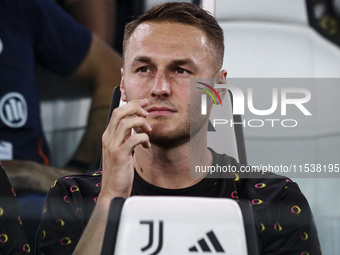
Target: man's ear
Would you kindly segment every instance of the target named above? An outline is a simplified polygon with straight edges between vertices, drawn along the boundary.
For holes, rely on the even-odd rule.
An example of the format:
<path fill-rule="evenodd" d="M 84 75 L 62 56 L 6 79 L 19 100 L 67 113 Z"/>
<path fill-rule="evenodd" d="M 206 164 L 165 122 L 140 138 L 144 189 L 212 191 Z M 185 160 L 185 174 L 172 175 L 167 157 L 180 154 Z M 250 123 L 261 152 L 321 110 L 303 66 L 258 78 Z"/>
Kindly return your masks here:
<path fill-rule="evenodd" d="M 218 84 L 226 84 L 227 71 L 223 69 L 216 74 L 215 79 L 215 83 Z M 227 91 L 227 89 L 225 88 L 218 88 L 216 90 L 220 97 L 223 102 L 223 100 L 225 95 Z M 219 102 L 218 103 L 219 105 Z"/>
<path fill-rule="evenodd" d="M 122 101 L 126 102 L 127 100 L 126 92 L 125 90 L 124 75 L 124 71 L 123 67 L 120 69 L 121 73 L 121 78 L 120 85 L 121 97 Z"/>
<path fill-rule="evenodd" d="M 215 78 L 215 82 L 218 84 L 226 84 L 227 71 L 223 69 L 224 70 L 219 71 L 216 75 Z"/>

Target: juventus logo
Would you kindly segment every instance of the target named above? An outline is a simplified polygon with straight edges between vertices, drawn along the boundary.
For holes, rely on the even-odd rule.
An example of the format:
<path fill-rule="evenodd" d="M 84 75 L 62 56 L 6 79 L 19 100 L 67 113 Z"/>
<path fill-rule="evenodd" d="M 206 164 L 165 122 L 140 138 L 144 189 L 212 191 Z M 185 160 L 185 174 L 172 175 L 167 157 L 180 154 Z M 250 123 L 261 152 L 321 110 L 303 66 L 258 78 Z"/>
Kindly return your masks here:
<path fill-rule="evenodd" d="M 152 248 L 154 241 L 154 221 L 140 221 L 140 224 L 145 224 L 149 226 L 149 239 L 147 244 L 145 247 L 141 248 L 142 253 L 146 252 Z M 158 234 L 158 243 L 157 247 L 155 251 L 151 253 L 148 254 L 150 255 L 154 255 L 159 254 L 162 248 L 163 244 L 163 221 L 159 221 Z"/>

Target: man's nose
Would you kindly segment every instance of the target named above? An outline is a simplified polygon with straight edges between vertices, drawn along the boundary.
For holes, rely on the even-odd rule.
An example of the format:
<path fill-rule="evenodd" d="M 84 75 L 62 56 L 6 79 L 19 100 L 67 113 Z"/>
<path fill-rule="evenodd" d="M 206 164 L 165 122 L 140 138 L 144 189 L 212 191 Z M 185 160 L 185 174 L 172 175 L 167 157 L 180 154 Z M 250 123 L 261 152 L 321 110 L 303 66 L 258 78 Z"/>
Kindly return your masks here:
<path fill-rule="evenodd" d="M 167 77 L 165 73 L 157 73 L 156 77 L 155 78 L 154 83 L 152 87 L 151 92 L 152 96 L 157 97 L 166 97 L 170 96 L 171 92 L 169 77 Z"/>

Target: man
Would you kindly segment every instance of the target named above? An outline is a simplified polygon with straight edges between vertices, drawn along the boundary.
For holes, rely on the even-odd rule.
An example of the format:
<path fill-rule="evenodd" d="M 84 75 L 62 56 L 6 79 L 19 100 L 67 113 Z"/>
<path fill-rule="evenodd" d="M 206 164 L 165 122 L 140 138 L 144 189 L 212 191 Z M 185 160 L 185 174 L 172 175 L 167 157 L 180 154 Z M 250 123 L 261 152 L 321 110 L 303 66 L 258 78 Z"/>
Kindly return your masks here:
<path fill-rule="evenodd" d="M 124 63 L 121 73 L 121 85 L 122 99 L 129 103 L 114 110 L 109 124 L 103 136 L 103 170 L 91 174 L 67 177 L 58 181 L 52 188 L 48 194 L 39 232 L 42 236 L 38 244 L 40 253 L 89 254 L 100 254 L 104 236 L 110 202 L 115 197 L 128 197 L 132 195 L 175 195 L 234 198 L 252 200 L 262 254 L 319 254 L 319 247 L 317 235 L 308 204 L 295 183 L 278 176 L 274 178 L 241 178 L 207 179 L 203 174 L 196 179 L 190 178 L 190 162 L 196 165 L 227 165 L 240 166 L 234 159 L 218 154 L 207 148 L 206 142 L 208 122 L 208 117 L 197 117 L 190 121 L 190 103 L 197 103 L 201 92 L 195 92 L 194 98 L 190 98 L 190 79 L 212 77 L 216 83 L 224 83 L 227 75 L 226 70 L 221 70 L 223 59 L 223 31 L 213 17 L 198 7 L 187 3 L 167 3 L 155 7 L 127 26 L 125 31 L 124 48 Z M 226 91 L 219 91 L 222 97 Z M 64 220 L 62 225 L 58 219 Z M 131 133 L 132 128 L 137 132 Z"/>

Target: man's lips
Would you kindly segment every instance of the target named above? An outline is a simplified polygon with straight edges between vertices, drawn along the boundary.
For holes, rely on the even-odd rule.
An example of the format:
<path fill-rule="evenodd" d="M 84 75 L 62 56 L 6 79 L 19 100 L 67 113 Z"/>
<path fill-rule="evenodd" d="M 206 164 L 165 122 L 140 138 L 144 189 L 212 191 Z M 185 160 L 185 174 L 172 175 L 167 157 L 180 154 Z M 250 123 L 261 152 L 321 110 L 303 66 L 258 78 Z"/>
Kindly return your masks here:
<path fill-rule="evenodd" d="M 154 115 L 161 116 L 169 115 L 175 112 L 173 109 L 166 107 L 160 107 L 154 106 L 149 108 L 148 107 L 147 111 L 150 115 Z"/>

